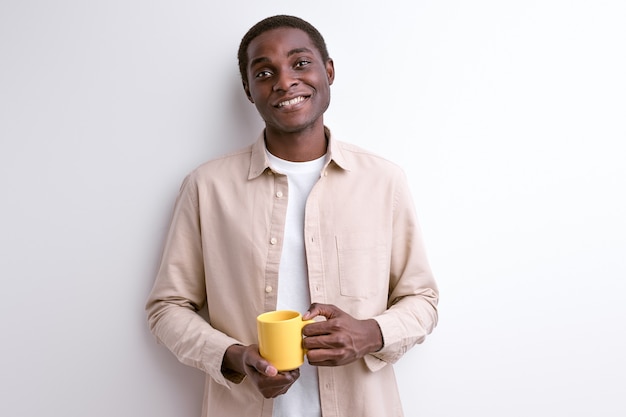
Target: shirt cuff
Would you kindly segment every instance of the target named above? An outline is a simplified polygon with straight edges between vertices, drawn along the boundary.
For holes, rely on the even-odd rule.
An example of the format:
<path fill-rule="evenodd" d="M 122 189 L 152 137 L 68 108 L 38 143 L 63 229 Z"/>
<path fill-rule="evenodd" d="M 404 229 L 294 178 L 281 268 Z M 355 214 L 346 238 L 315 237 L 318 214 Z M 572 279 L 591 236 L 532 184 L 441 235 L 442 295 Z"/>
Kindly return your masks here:
<path fill-rule="evenodd" d="M 239 384 L 245 379 L 245 375 L 239 373 L 231 370 L 227 370 L 222 374 L 222 367 L 223 359 L 227 349 L 234 344 L 242 344 L 239 341 L 223 334 L 217 338 L 220 340 L 213 340 L 205 345 L 204 353 L 205 363 L 205 372 L 219 384 L 224 386 L 230 389 L 229 383 Z"/>
<path fill-rule="evenodd" d="M 379 325 L 383 339 L 383 347 L 378 351 L 366 356 L 366 363 L 369 369 L 374 371 L 383 368 L 385 363 L 395 363 L 401 358 L 408 349 L 403 342 L 405 340 L 403 328 L 396 318 L 391 315 L 383 314 L 372 318 L 374 318 Z"/>

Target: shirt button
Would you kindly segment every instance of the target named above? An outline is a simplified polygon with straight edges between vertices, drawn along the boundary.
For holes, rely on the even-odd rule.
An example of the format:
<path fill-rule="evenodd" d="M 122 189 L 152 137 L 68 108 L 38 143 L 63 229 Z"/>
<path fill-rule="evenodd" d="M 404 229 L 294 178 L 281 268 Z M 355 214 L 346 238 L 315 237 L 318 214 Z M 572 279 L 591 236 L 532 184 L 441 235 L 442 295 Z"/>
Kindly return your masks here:
<path fill-rule="evenodd" d="M 276 195 L 277 198 L 281 198 L 283 195 L 284 194 L 280 191 L 279 190 L 276 194 Z"/>
<path fill-rule="evenodd" d="M 269 170 L 267 171 L 267 175 L 271 175 L 269 176 L 273 175 L 273 171 Z"/>
<path fill-rule="evenodd" d="M 269 285 L 265 287 L 265 292 L 267 293 L 271 293 L 273 289 L 273 287 Z"/>
<path fill-rule="evenodd" d="M 277 243 L 277 239 L 275 238 L 271 238 L 270 241 L 271 244 L 274 245 Z"/>

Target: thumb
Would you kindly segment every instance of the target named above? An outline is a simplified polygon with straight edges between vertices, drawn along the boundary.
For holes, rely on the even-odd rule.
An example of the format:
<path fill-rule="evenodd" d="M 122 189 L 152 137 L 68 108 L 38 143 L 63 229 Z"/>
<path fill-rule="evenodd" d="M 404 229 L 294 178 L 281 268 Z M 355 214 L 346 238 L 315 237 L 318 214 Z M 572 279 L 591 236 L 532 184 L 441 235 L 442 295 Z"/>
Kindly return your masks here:
<path fill-rule="evenodd" d="M 248 359 L 245 361 L 258 372 L 267 376 L 275 376 L 278 374 L 278 370 L 270 363 L 260 355 L 257 345 L 252 345 L 248 352 Z"/>
<path fill-rule="evenodd" d="M 256 363 L 255 368 L 259 373 L 272 377 L 277 375 L 278 374 L 278 370 L 271 364 L 267 361 L 263 359 L 261 360 L 260 360 Z"/>
<path fill-rule="evenodd" d="M 277 375 L 278 373 L 277 369 L 274 366 L 270 365 L 269 365 L 265 367 L 265 369 L 261 372 L 263 373 L 267 376 L 268 376 L 272 377 Z"/>

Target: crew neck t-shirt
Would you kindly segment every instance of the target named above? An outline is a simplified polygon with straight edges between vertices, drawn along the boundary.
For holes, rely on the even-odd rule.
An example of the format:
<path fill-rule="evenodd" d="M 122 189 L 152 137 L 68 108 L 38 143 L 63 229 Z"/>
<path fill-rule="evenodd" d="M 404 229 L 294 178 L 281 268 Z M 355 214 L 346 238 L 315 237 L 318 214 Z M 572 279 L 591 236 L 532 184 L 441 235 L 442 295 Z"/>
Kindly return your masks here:
<path fill-rule="evenodd" d="M 307 264 L 304 243 L 304 221 L 306 201 L 310 192 L 319 178 L 326 161 L 326 155 L 315 160 L 303 162 L 292 162 L 278 158 L 266 151 L 270 165 L 274 171 L 288 176 L 288 202 L 284 236 L 284 244 L 279 267 L 279 278 L 277 304 L 277 309 L 285 309 L 294 310 L 304 313 L 309 308 L 311 301 L 308 282 Z M 300 369 L 300 376 L 286 394 L 276 397 L 274 401 L 273 417 L 321 417 L 321 412 L 319 394 L 317 368 L 308 364 L 306 360 Z"/>

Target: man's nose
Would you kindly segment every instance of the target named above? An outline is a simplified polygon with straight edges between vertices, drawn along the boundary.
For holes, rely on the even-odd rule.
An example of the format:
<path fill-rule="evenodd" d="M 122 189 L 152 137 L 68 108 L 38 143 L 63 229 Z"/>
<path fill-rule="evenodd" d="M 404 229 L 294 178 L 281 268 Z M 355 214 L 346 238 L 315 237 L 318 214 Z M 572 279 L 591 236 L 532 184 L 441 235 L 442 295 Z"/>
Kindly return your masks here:
<path fill-rule="evenodd" d="M 298 84 L 298 80 L 293 71 L 285 70 L 287 71 L 282 71 L 277 75 L 275 85 L 274 83 L 273 90 L 276 91 L 287 91 L 294 86 Z"/>

